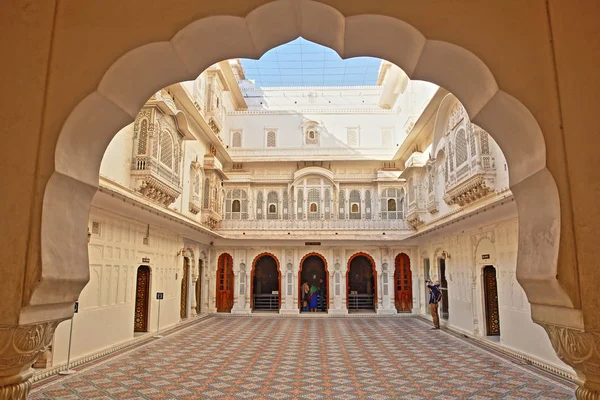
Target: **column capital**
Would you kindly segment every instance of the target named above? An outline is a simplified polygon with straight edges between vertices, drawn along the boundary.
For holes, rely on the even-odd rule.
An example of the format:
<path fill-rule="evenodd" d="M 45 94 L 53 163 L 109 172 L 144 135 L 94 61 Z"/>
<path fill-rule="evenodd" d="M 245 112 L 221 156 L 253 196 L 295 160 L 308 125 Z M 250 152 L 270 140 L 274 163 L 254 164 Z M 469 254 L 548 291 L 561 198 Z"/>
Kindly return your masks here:
<path fill-rule="evenodd" d="M 31 367 L 37 358 L 47 350 L 52 341 L 55 329 L 60 320 L 36 324 L 16 326 L 6 325 L 0 325 L 0 400 L 10 399 L 15 400 L 26 399 L 31 387 L 30 379 L 33 374 Z"/>
<path fill-rule="evenodd" d="M 582 400 L 600 400 L 600 332 L 594 331 L 588 331 L 567 327 L 548 324 L 542 324 L 548 335 L 555 351 L 558 357 L 576 371 L 578 376 L 581 381 L 581 386 L 577 389 L 576 398 Z"/>

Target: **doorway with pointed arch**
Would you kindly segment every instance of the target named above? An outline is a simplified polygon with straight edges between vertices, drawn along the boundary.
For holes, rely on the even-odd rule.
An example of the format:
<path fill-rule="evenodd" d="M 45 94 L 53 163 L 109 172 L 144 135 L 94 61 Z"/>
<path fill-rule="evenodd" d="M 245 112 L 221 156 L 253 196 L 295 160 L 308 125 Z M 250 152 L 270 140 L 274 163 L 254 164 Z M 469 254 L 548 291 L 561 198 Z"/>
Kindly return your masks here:
<path fill-rule="evenodd" d="M 377 305 L 377 285 L 375 261 L 369 254 L 363 252 L 359 252 L 350 257 L 348 261 L 346 280 L 347 288 L 347 306 L 348 310 L 353 312 L 368 311 L 376 311 Z"/>
<path fill-rule="evenodd" d="M 402 313 L 411 312 L 413 307 L 412 290 L 412 275 L 409 256 L 404 253 L 399 253 L 395 259 L 394 287 L 395 301 L 395 305 L 397 312 Z"/>
<path fill-rule="evenodd" d="M 234 285 L 233 262 L 232 256 L 228 253 L 224 253 L 219 256 L 218 261 L 216 288 L 216 304 L 217 312 L 231 312 L 233 305 L 233 289 Z"/>
<path fill-rule="evenodd" d="M 312 312 L 326 312 L 329 308 L 329 290 L 328 292 L 329 279 L 328 268 L 326 260 L 321 254 L 315 252 L 304 255 L 300 263 L 300 270 L 298 276 L 298 293 L 299 307 L 301 312 L 311 312 L 310 302 L 313 295 L 316 297 L 316 309 Z M 306 283 L 308 291 L 304 290 Z"/>
<path fill-rule="evenodd" d="M 273 254 L 265 252 L 256 256 L 253 262 L 251 274 L 251 291 L 252 295 L 251 302 L 251 307 L 253 311 L 278 311 L 281 303 L 281 273 L 278 259 Z"/>

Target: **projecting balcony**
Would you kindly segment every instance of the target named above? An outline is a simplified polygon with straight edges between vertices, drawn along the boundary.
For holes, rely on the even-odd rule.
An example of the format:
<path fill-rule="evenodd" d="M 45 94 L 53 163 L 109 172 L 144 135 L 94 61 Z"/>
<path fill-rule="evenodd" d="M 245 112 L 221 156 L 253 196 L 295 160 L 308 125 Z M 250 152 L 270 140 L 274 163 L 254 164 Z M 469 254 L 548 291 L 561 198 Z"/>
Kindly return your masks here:
<path fill-rule="evenodd" d="M 193 193 L 189 203 L 189 211 L 194 214 L 198 214 L 201 211 L 202 207 L 200 197 L 197 193 Z"/>
<path fill-rule="evenodd" d="M 171 204 L 182 194 L 182 189 L 179 177 L 168 168 L 160 164 L 156 159 L 146 156 L 137 156 L 132 159 L 131 174 L 134 181 L 134 188 L 145 196 L 166 206 Z"/>
<path fill-rule="evenodd" d="M 218 231 L 251 231 L 255 230 L 266 231 L 284 231 L 288 232 L 295 231 L 330 231 L 334 232 L 349 231 L 412 231 L 412 227 L 404 220 L 400 219 L 392 220 L 339 220 L 332 219 L 326 220 L 306 220 L 291 219 L 287 220 L 222 220 L 215 229 Z"/>

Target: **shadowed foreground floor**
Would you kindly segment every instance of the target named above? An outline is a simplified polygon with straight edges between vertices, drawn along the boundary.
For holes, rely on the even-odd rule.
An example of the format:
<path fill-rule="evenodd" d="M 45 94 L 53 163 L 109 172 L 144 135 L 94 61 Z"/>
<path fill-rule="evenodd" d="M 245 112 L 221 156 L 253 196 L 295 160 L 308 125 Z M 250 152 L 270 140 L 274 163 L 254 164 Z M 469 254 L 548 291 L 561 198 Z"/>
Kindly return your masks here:
<path fill-rule="evenodd" d="M 79 373 L 34 387 L 30 399 L 175 399 L 223 398 L 236 399 L 457 399 L 574 399 L 574 389 L 488 352 L 442 331 L 430 331 L 430 326 L 415 318 L 325 318 L 213 317 L 161 339 L 91 366 L 78 368 Z"/>

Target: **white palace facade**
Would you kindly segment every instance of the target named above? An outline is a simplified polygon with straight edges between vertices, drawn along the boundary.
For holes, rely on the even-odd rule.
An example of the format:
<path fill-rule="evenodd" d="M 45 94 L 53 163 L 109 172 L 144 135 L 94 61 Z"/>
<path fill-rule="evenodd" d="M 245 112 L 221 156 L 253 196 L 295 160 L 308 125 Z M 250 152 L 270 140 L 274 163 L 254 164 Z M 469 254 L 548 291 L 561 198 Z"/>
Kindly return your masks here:
<path fill-rule="evenodd" d="M 315 317 L 301 311 L 300 284 L 325 282 L 325 304 L 318 317 L 340 317 L 361 314 L 429 317 L 425 279 L 440 280 L 444 295 L 441 307 L 442 326 L 566 376 L 572 376 L 572 370 L 558 359 L 543 328 L 532 322 L 529 303 L 515 276 L 518 240 L 518 217 L 513 195 L 509 189 L 507 165 L 500 148 L 484 130 L 471 123 L 465 109 L 452 94 L 432 84 L 411 80 L 396 66 L 382 60 L 377 85 L 354 87 L 254 87 L 237 59 L 215 64 L 194 81 L 172 85 L 155 93 L 142 108 L 134 123 L 122 129 L 108 146 L 100 170 L 100 188 L 93 201 L 88 224 L 90 280 L 79 298 L 79 310 L 73 319 L 72 359 L 83 359 L 110 350 L 185 321 L 209 313 L 293 315 Z M 51 350 L 36 365 L 43 368 L 66 363 L 70 321 L 58 326 Z"/>

